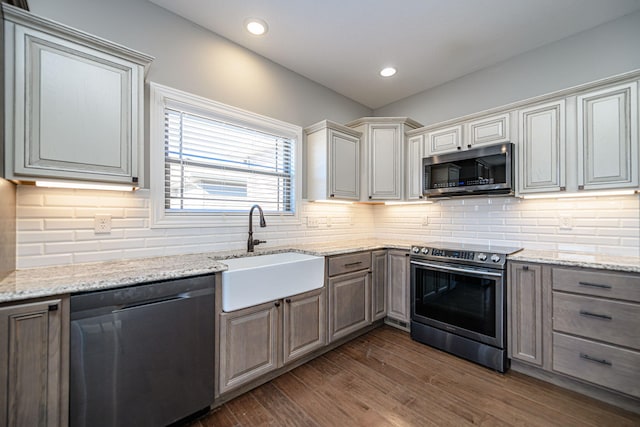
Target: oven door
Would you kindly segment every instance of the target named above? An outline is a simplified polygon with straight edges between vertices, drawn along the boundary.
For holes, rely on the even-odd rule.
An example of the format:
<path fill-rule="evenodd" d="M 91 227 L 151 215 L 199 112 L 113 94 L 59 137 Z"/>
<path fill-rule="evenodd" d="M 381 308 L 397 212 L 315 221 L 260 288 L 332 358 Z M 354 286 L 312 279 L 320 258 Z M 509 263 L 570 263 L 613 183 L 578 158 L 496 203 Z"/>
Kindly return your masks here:
<path fill-rule="evenodd" d="M 411 259 L 411 320 L 421 323 L 480 342 L 499 348 L 505 348 L 504 331 L 505 318 L 504 311 L 505 300 L 503 271 L 477 268 L 461 265 Z"/>

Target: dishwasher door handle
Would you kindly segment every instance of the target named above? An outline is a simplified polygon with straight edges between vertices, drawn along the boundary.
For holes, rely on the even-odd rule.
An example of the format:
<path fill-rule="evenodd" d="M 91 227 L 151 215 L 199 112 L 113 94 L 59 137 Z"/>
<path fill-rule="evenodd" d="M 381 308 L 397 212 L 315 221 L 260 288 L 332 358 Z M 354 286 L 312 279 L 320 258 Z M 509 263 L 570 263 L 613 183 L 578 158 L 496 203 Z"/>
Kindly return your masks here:
<path fill-rule="evenodd" d="M 150 300 L 132 303 L 121 306 L 118 308 L 113 310 L 112 313 L 115 313 L 137 308 L 147 306 L 175 301 L 190 298 L 190 295 L 180 295 L 159 299 Z"/>

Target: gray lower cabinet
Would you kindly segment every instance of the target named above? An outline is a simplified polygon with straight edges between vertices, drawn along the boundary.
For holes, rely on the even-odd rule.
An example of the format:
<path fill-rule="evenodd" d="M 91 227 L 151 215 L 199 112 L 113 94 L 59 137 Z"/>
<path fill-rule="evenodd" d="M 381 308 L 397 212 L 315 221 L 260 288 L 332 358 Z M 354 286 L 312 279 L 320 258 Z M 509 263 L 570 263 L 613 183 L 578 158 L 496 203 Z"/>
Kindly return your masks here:
<path fill-rule="evenodd" d="M 369 251 L 331 257 L 328 260 L 328 280 L 329 304 L 328 308 L 329 316 L 328 326 L 329 330 L 329 343 L 341 338 L 368 326 L 372 322 L 371 311 L 372 306 L 371 297 L 371 267 L 372 255 Z"/>
<path fill-rule="evenodd" d="M 372 292 L 371 296 L 372 304 L 372 319 L 373 321 L 384 318 L 387 314 L 387 251 L 384 250 L 372 252 Z"/>
<path fill-rule="evenodd" d="M 545 301 L 544 297 L 542 273 L 544 267 L 540 265 L 525 263 L 510 263 L 508 295 L 509 311 L 507 328 L 509 332 L 508 349 L 509 357 L 542 367 L 543 363 L 544 312 L 543 307 Z"/>
<path fill-rule="evenodd" d="M 68 422 L 68 337 L 69 325 L 67 297 L 0 306 L 0 425 L 13 426 L 66 426 Z"/>
<path fill-rule="evenodd" d="M 285 364 L 322 347 L 326 344 L 326 297 L 325 288 L 319 289 L 285 299 L 283 309 L 283 363 Z"/>
<path fill-rule="evenodd" d="M 610 401 L 619 402 L 615 396 L 626 395 L 636 407 L 640 399 L 640 299 L 640 275 L 599 269 L 566 267 L 550 264 L 538 264 L 523 262 L 509 262 L 508 305 L 509 357 L 515 361 L 522 362 L 544 371 L 543 378 L 564 379 L 570 378 L 579 383 L 600 386 L 598 396 L 605 396 L 606 390 L 617 392 Z M 578 390 L 589 392 L 590 388 L 582 388 Z"/>
<path fill-rule="evenodd" d="M 287 298 L 232 312 L 221 313 L 219 318 L 220 344 L 220 361 L 219 386 L 221 394 L 234 389 L 255 379 L 321 347 L 326 344 L 326 332 L 325 287 Z"/>
<path fill-rule="evenodd" d="M 410 302 L 409 271 L 409 259 L 407 251 L 399 250 L 388 250 L 388 275 L 387 279 L 388 291 L 388 301 L 387 316 L 400 322 L 409 324 L 410 320 Z"/>

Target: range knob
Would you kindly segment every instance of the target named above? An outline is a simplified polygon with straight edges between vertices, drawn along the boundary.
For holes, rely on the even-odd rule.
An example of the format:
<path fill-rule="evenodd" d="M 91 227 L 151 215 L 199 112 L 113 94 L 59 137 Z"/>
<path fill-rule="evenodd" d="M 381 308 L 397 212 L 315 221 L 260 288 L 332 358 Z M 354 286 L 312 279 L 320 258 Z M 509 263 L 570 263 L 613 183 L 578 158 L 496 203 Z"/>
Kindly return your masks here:
<path fill-rule="evenodd" d="M 479 253 L 477 256 L 477 258 L 478 260 L 483 262 L 486 261 L 487 257 L 487 255 L 483 253 Z"/>
<path fill-rule="evenodd" d="M 420 252 L 420 248 L 416 246 L 412 247 L 411 251 L 416 254 L 418 254 Z"/>
<path fill-rule="evenodd" d="M 421 252 L 423 253 L 421 254 L 427 255 L 429 253 L 429 249 L 428 247 L 424 247 L 425 248 L 422 248 Z"/>
<path fill-rule="evenodd" d="M 498 263 L 501 259 L 499 255 L 495 254 L 494 253 L 491 257 L 491 261 L 495 263 Z"/>

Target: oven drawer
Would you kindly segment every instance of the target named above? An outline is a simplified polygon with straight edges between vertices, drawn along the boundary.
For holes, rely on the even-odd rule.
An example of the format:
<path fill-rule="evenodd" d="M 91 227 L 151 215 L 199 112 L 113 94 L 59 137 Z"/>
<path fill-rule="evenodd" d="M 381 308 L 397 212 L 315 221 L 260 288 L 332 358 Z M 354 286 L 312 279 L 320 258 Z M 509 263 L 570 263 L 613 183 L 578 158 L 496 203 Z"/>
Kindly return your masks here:
<path fill-rule="evenodd" d="M 640 304 L 613 301 L 597 298 L 553 292 L 553 329 L 559 331 L 633 348 L 640 350 Z"/>
<path fill-rule="evenodd" d="M 620 348 L 558 333 L 553 333 L 553 370 L 634 396 L 640 397 L 640 352 Z"/>
<path fill-rule="evenodd" d="M 371 252 L 360 252 L 362 253 L 357 253 L 337 256 L 329 258 L 328 263 L 328 275 L 331 276 L 357 271 L 370 269 L 371 263 Z"/>
<path fill-rule="evenodd" d="M 611 272 L 604 272 L 592 270 L 579 270 L 560 268 L 554 268 L 552 274 L 553 280 L 553 289 L 558 290 L 589 295 L 640 302 L 640 275 Z"/>

